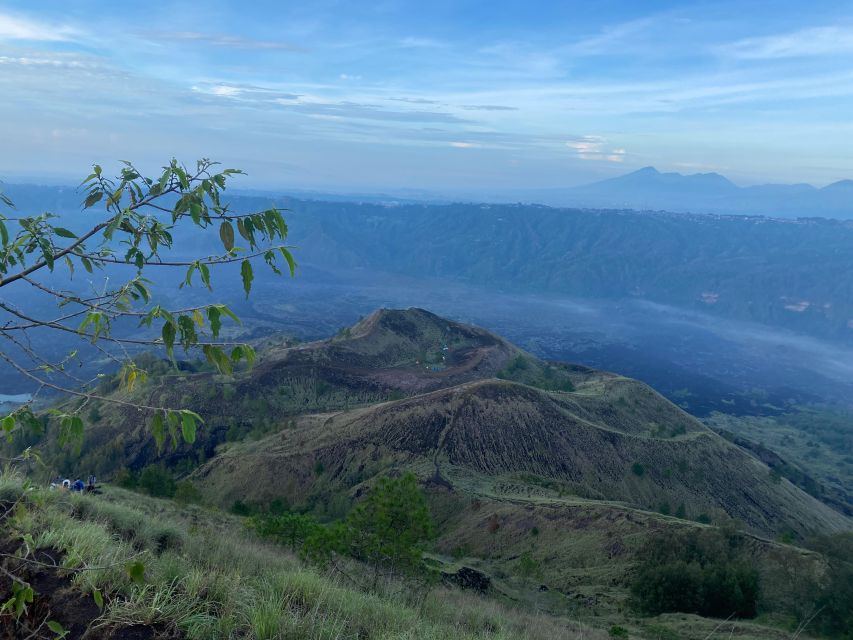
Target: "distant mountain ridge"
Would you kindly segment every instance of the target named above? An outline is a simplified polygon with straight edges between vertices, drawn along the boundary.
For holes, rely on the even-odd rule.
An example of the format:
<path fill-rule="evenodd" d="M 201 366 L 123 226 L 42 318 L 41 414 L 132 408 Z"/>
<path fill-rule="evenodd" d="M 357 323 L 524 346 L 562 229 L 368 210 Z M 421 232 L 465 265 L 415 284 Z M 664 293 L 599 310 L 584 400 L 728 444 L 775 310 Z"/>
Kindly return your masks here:
<path fill-rule="evenodd" d="M 853 180 L 842 180 L 820 188 L 807 184 L 769 184 L 741 187 L 719 173 L 684 174 L 673 172 L 661 172 L 650 165 L 628 174 L 577 187 L 562 189 L 548 189 L 526 194 L 531 200 L 553 206 L 566 206 L 611 209 L 661 210 L 679 213 L 695 213 L 737 215 L 758 215 L 783 218 L 818 217 L 853 219 Z"/>

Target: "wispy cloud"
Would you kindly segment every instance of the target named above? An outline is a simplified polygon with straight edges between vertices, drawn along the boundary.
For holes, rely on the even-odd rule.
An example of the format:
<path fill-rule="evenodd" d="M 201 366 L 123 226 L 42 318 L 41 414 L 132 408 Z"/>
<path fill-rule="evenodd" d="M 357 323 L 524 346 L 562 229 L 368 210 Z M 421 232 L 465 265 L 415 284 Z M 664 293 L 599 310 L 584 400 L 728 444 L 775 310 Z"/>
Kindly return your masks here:
<path fill-rule="evenodd" d="M 298 52 L 305 52 L 304 48 L 287 42 L 255 39 L 229 34 L 218 34 L 190 31 L 169 31 L 165 32 L 147 32 L 142 35 L 151 40 L 171 42 L 193 42 L 218 47 L 238 49 L 271 50 L 282 50 Z"/>
<path fill-rule="evenodd" d="M 389 110 L 373 104 L 365 104 L 347 101 L 333 102 L 317 102 L 301 101 L 294 103 L 289 101 L 275 100 L 286 109 L 304 114 L 356 119 L 376 120 L 390 122 L 404 122 L 461 123 L 466 121 L 448 112 L 419 110 Z"/>
<path fill-rule="evenodd" d="M 601 160 L 618 163 L 624 162 L 626 151 L 622 148 L 608 148 L 607 140 L 600 136 L 594 136 L 590 135 L 565 142 L 566 146 L 574 150 L 578 158 L 582 160 Z"/>
<path fill-rule="evenodd" d="M 646 31 L 659 22 L 653 18 L 644 18 L 608 26 L 602 29 L 599 33 L 583 39 L 569 46 L 569 50 L 576 55 L 606 55 L 618 53 L 628 40 Z"/>
<path fill-rule="evenodd" d="M 500 105 L 460 105 L 460 108 L 467 110 L 478 111 L 516 111 L 519 110 L 515 107 Z"/>
<path fill-rule="evenodd" d="M 5 40 L 39 41 L 50 42 L 66 41 L 80 35 L 79 31 L 70 25 L 52 24 L 21 17 L 0 13 L 0 41 Z"/>
<path fill-rule="evenodd" d="M 0 64 L 5 65 L 15 65 L 27 67 L 48 67 L 72 69 L 95 69 L 100 66 L 89 62 L 85 62 L 74 57 L 64 57 L 60 55 L 51 55 L 35 54 L 27 56 L 0 56 Z"/>
<path fill-rule="evenodd" d="M 422 98 L 393 97 L 387 99 L 390 100 L 409 103 L 414 104 L 439 104 L 439 101 Z"/>
<path fill-rule="evenodd" d="M 407 48 L 425 48 L 429 49 L 444 48 L 446 44 L 431 38 L 415 37 L 406 37 L 399 41 L 400 46 Z"/>
<path fill-rule="evenodd" d="M 275 88 L 249 84 L 222 82 L 199 82 L 191 87 L 194 92 L 213 96 L 229 98 L 237 100 L 260 101 L 272 102 L 276 100 L 296 100 L 302 96 L 299 94 L 281 91 Z"/>
<path fill-rule="evenodd" d="M 853 53 L 853 26 L 822 26 L 809 28 L 793 32 L 762 37 L 746 38 L 720 47 L 719 50 L 725 55 L 746 60 L 752 60 L 820 56 L 834 56 L 844 53 Z"/>

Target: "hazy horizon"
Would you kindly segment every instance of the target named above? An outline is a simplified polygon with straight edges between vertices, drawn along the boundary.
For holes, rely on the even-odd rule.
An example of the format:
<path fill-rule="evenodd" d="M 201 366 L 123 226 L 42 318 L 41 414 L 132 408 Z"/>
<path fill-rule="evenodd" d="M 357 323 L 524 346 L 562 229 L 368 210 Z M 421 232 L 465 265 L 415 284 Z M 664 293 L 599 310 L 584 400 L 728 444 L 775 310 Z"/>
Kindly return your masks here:
<path fill-rule="evenodd" d="M 37 6 L 14 0 L 0 8 L 0 84 L 6 97 L 0 109 L 14 157 L 0 161 L 0 177 L 10 182 L 41 175 L 53 182 L 76 181 L 94 161 L 107 164 L 124 158 L 159 167 L 164 149 L 187 162 L 204 155 L 247 170 L 241 188 L 365 191 L 411 189 L 442 191 L 569 187 L 620 175 L 650 164 L 665 172 L 719 172 L 740 185 L 805 182 L 820 186 L 853 176 L 853 128 L 844 116 L 853 106 L 853 10 L 833 3 L 813 3 L 805 17 L 800 3 L 782 2 L 767 14 L 759 2 L 604 2 L 591 7 L 581 3 L 437 3 L 428 8 L 403 1 L 356 7 L 327 2 L 291 8 L 263 2 L 237 7 L 225 2 L 208 3 L 203 12 L 156 2 L 142 6 L 44 2 Z"/>

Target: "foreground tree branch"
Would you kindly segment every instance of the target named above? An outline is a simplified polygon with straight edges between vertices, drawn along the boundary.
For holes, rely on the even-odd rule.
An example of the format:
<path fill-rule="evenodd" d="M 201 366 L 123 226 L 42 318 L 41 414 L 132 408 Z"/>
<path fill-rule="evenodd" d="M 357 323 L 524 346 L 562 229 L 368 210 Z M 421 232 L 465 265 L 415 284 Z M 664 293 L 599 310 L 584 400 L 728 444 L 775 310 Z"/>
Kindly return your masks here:
<path fill-rule="evenodd" d="M 172 284 L 191 288 L 195 276 L 208 291 L 212 291 L 212 267 L 237 263 L 245 296 L 251 292 L 256 262 L 263 261 L 275 274 L 294 273 L 296 266 L 286 241 L 288 229 L 279 208 L 252 213 L 232 212 L 221 198 L 229 179 L 243 172 L 233 169 L 218 170 L 218 164 L 202 158 L 191 171 L 173 159 L 156 176 L 146 177 L 131 162 L 124 162 L 118 176 L 109 178 L 98 164 L 80 185 L 83 196 L 81 215 L 61 220 L 51 213 L 5 215 L 1 208 L 14 209 L 14 204 L 0 193 L 0 309 L 9 318 L 0 327 L 7 346 L 0 345 L 0 360 L 37 387 L 77 399 L 66 412 L 51 410 L 51 419 L 59 422 L 61 441 L 82 436 L 81 408 L 92 400 L 114 403 L 149 414 L 157 446 L 162 446 L 168 430 L 173 440 L 193 441 L 201 417 L 190 411 L 135 401 L 130 393 L 124 399 L 96 392 L 97 377 L 86 381 L 66 371 L 80 356 L 75 349 L 61 358 L 55 353 L 39 353 L 29 336 L 49 332 L 73 336 L 93 346 L 118 365 L 122 382 L 128 393 L 148 376 L 124 347 L 162 349 L 174 364 L 176 345 L 188 352 L 198 348 L 213 368 L 228 375 L 240 361 L 251 366 L 255 356 L 251 345 L 219 339 L 225 319 L 239 324 L 239 318 L 224 304 L 214 301 L 170 309 L 154 300 L 156 292 L 145 275 L 149 268 L 158 267 L 158 284 L 163 284 L 162 269 L 178 272 Z M 9 439 L 16 431 L 40 424 L 32 400 L 0 419 L 0 425 Z M 48 319 L 13 301 L 20 295 L 39 295 L 63 311 Z M 210 254 L 188 259 L 182 245 L 186 238 L 211 231 Z M 102 277 L 103 290 L 86 292 L 72 286 L 76 270 Z M 138 321 L 137 330 L 129 335 L 124 324 L 122 334 L 114 334 L 114 324 Z M 69 278 L 72 285 L 48 283 L 47 279 Z M 58 374 L 67 384 L 55 381 Z"/>

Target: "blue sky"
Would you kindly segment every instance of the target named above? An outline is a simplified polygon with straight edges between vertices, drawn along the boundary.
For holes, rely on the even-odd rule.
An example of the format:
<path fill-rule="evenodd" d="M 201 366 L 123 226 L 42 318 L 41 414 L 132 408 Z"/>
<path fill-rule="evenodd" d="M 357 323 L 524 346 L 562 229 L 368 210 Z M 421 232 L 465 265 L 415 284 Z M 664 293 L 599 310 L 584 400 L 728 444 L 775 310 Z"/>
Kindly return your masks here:
<path fill-rule="evenodd" d="M 452 192 L 569 186 L 619 174 L 647 165 L 678 172 L 720 171 L 742 185 L 772 181 L 822 184 L 853 176 L 853 9 L 851 2 L 670 2 L 637 0 L 582 2 L 435 1 L 427 2 L 271 2 L 120 2 L 7 0 L 0 4 L 0 112 L 3 124 L 0 176 L 8 182 L 23 176 L 68 179 L 84 175 L 91 163 L 130 159 L 154 168 L 173 155 L 189 161 L 204 155 L 249 171 L 241 186 L 358 190 L 405 188 Z"/>

